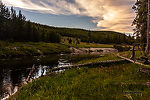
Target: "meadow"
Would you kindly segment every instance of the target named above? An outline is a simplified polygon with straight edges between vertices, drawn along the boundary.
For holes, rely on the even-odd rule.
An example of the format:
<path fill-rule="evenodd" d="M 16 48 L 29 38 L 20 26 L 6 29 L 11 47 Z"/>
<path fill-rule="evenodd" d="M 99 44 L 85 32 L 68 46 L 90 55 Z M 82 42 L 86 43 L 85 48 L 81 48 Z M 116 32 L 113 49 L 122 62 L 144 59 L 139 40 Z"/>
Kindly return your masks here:
<path fill-rule="evenodd" d="M 54 73 L 46 76 L 35 80 L 31 83 L 20 88 L 16 95 L 12 97 L 12 99 L 19 100 L 59 100 L 57 99 L 66 100 L 91 100 L 95 99 L 104 100 L 148 100 L 150 97 L 150 90 L 149 85 L 150 87 L 150 82 L 149 75 L 139 72 L 139 68 L 143 66 L 133 64 L 131 63 L 125 63 L 123 64 L 111 64 L 104 66 L 99 67 L 89 66 L 83 68 L 77 69 L 66 70 L 65 72 L 58 73 Z"/>

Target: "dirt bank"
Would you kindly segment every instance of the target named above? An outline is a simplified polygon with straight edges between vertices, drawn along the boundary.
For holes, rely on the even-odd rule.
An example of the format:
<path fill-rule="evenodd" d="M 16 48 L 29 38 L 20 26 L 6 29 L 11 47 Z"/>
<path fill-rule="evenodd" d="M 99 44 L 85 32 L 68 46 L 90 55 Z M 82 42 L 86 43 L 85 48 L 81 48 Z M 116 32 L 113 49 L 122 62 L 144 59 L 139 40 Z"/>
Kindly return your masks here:
<path fill-rule="evenodd" d="M 101 54 L 112 53 L 117 52 L 119 51 L 113 48 L 75 48 L 71 47 L 70 50 L 72 53 L 73 54 L 88 54 L 86 53 L 95 54 Z"/>

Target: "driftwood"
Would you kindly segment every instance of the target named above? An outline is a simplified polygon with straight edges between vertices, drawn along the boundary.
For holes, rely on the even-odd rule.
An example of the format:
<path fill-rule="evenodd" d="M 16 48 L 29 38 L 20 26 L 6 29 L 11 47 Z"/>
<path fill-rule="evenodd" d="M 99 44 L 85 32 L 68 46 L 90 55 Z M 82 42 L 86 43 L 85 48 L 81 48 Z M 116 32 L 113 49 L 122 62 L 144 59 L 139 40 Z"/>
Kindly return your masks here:
<path fill-rule="evenodd" d="M 121 59 L 119 60 L 109 60 L 103 61 L 92 63 L 81 64 L 68 66 L 64 67 L 58 67 L 50 69 L 50 71 L 54 72 L 53 71 L 63 70 L 67 69 L 78 68 L 86 66 L 96 65 L 110 63 L 115 63 L 125 61 L 127 60 Z"/>
<path fill-rule="evenodd" d="M 150 68 L 150 65 L 146 65 L 137 61 L 132 60 L 128 58 L 121 56 L 118 54 L 116 55 L 121 58 L 126 60 L 135 64 L 137 64 Z"/>
<path fill-rule="evenodd" d="M 12 100 L 13 98 L 12 99 L 13 95 L 15 95 L 17 92 L 19 87 L 17 85 L 14 89 L 14 93 L 8 93 L 10 94 L 6 97 L 2 99 L 6 100 L 4 99 L 8 99 Z M 28 76 L 26 80 L 22 85 L 25 84 L 27 84 L 30 80 L 32 74 L 35 69 L 35 65 L 33 65 L 31 70 L 30 71 Z"/>
<path fill-rule="evenodd" d="M 30 71 L 28 76 L 26 80 L 27 84 L 29 82 L 33 71 L 35 70 L 35 65 L 33 65 L 31 70 Z"/>
<path fill-rule="evenodd" d="M 121 58 L 126 60 L 135 64 L 142 65 L 144 67 L 139 67 L 139 72 L 140 72 L 150 75 L 150 65 L 146 65 L 137 61 L 132 60 L 128 58 L 121 56 L 118 54 L 116 55 Z"/>

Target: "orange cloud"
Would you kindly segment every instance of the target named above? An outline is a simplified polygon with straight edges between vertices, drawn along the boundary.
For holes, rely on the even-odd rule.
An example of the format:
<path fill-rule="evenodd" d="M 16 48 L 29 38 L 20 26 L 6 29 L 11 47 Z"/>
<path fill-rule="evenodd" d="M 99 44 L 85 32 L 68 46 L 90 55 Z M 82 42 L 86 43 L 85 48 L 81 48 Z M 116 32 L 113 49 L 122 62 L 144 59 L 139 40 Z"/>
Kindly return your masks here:
<path fill-rule="evenodd" d="M 135 0 L 37 0 L 3 0 L 3 1 L 6 5 L 18 7 L 30 10 L 36 10 L 42 13 L 48 13 L 55 14 L 60 15 L 58 14 L 69 15 L 73 15 L 88 16 L 93 18 L 92 22 L 97 24 L 97 29 L 102 30 L 111 30 L 115 31 L 132 33 L 133 26 L 132 28 L 131 26 L 132 22 L 135 16 L 134 12 L 132 10 L 132 5 L 134 4 Z"/>

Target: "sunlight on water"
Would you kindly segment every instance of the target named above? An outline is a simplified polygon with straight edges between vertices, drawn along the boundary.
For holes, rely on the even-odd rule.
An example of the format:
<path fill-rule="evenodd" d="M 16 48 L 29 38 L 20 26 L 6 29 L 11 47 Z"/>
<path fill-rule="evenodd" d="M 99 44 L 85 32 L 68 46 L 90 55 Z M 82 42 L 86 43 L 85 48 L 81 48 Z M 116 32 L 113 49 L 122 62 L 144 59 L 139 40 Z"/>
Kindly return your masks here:
<path fill-rule="evenodd" d="M 4 100 L 8 98 L 10 94 L 11 95 L 12 95 L 17 92 L 18 88 L 22 84 L 26 83 L 26 81 L 25 81 L 28 76 L 29 73 L 32 67 L 33 64 L 34 66 L 34 62 L 31 66 L 31 63 L 30 66 L 26 63 L 27 64 L 23 67 L 20 67 L 20 66 L 16 68 L 13 66 L 17 66 L 18 64 L 17 62 L 16 65 L 11 66 L 10 64 L 9 67 L 5 67 L 0 70 L 0 80 L 1 78 L 0 83 L 0 99 Z M 71 65 L 65 57 L 64 59 L 64 55 L 60 55 L 58 59 L 57 59 L 51 63 L 47 65 L 36 64 L 35 67 L 34 73 L 33 71 L 31 78 L 30 79 L 31 82 L 33 79 L 40 78 L 38 77 L 42 76 L 46 75 L 47 70 L 53 67 L 62 67 Z M 40 60 L 39 57 L 38 60 Z M 53 57 L 55 56 L 50 56 Z M 60 71 L 56 71 L 59 72 L 60 72 Z M 22 61 L 24 61 L 23 59 Z M 48 62 L 50 62 L 49 60 Z M 62 71 L 64 70 L 60 70 Z"/>

